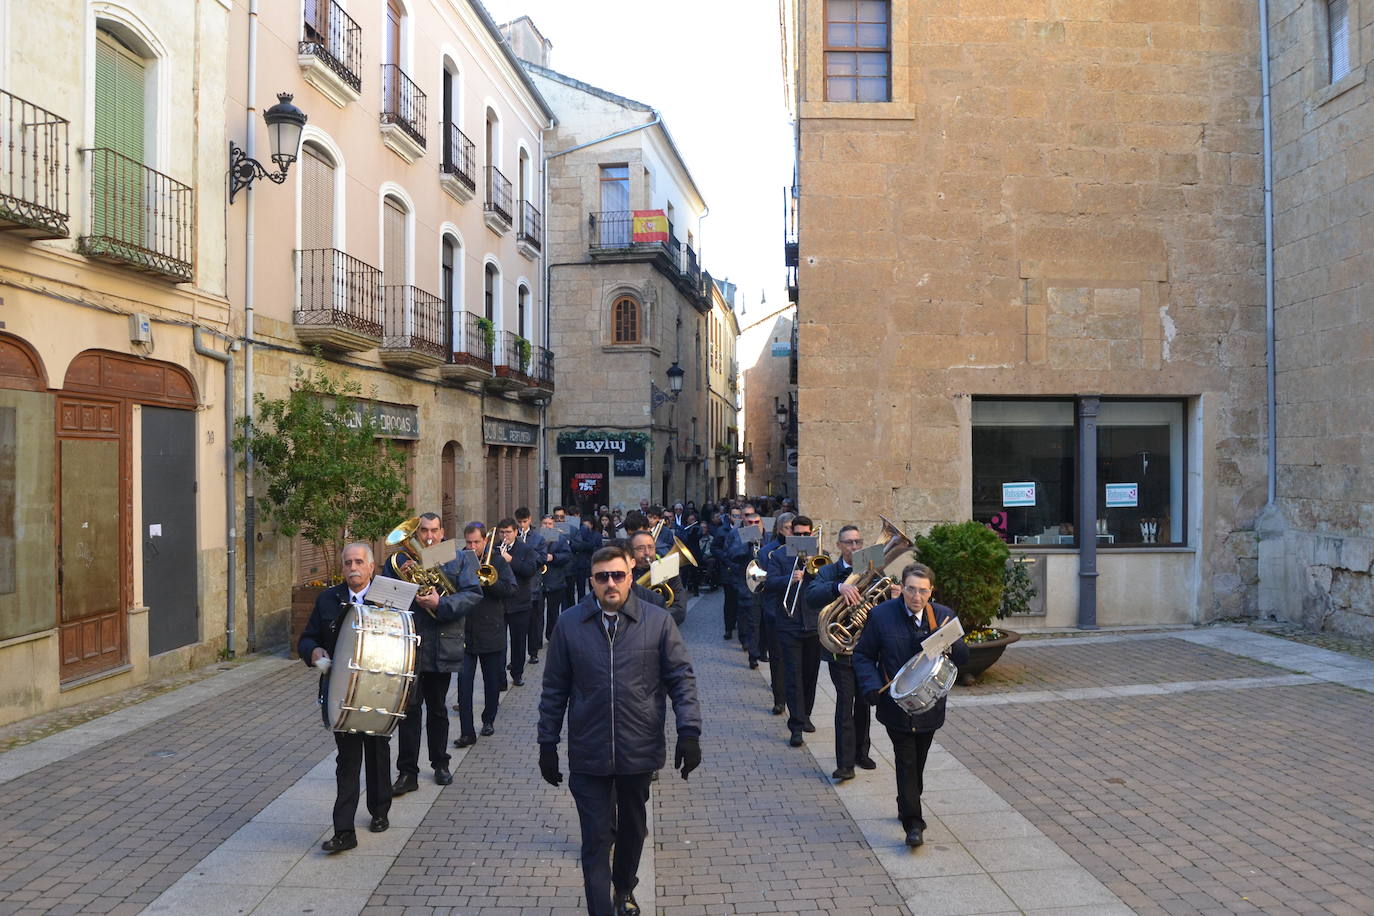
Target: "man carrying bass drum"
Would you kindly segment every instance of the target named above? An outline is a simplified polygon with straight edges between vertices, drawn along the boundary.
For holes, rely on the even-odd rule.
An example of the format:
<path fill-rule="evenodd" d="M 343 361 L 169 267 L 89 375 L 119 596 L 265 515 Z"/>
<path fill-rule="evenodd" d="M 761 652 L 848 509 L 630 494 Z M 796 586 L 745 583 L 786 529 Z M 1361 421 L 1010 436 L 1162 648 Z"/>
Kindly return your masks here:
<path fill-rule="evenodd" d="M 877 720 L 886 727 L 894 749 L 898 812 L 908 847 L 921 846 L 926 825 L 922 812 L 923 771 L 934 734 L 945 722 L 946 697 L 941 697 L 931 709 L 912 716 L 896 704 L 886 686 L 908 660 L 920 652 L 921 643 L 939 627 L 957 616 L 949 607 L 931 603 L 935 574 L 924 564 L 912 563 L 901 570 L 902 596 L 882 602 L 874 608 L 853 653 L 853 667 L 861 695 L 877 708 Z M 948 653 L 956 666 L 967 664 L 968 650 L 962 638 L 952 645 Z"/>

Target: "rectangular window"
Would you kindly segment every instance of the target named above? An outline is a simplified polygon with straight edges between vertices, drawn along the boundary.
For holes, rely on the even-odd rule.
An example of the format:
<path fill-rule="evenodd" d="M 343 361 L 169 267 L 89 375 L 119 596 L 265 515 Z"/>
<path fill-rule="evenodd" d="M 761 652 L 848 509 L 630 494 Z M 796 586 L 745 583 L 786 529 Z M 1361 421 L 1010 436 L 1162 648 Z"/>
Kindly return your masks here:
<path fill-rule="evenodd" d="M 1348 0 L 1327 0 L 1330 73 L 1330 82 L 1335 83 L 1351 72 L 1351 39 L 1349 5 Z"/>
<path fill-rule="evenodd" d="M 972 413 L 973 519 L 990 524 L 1012 545 L 1076 547 L 1079 510 L 1076 407 L 1075 400 L 988 400 L 975 400 Z M 1093 496 L 1098 547 L 1179 546 L 1185 544 L 1184 405 L 1181 401 L 1103 400 L 1100 405 L 1096 445 L 1097 491 Z"/>
<path fill-rule="evenodd" d="M 891 100 L 891 52 L 890 39 L 891 7 L 890 0 L 826 0 L 825 65 L 825 97 L 827 101 L 848 102 L 885 102 Z"/>

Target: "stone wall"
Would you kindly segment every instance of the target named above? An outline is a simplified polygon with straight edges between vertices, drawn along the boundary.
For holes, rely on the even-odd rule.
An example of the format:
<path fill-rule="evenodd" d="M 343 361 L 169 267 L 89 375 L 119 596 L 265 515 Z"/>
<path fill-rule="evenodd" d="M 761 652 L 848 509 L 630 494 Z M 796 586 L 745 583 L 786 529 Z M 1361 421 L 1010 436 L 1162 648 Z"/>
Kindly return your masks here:
<path fill-rule="evenodd" d="M 1374 9 L 1351 2 L 1353 70 L 1343 79 L 1331 84 L 1325 4 L 1301 0 L 1281 0 L 1270 5 L 1274 172 L 1278 444 L 1277 506 L 1264 525 L 1262 611 L 1312 627 L 1368 636 L 1374 634 L 1374 540 L 1365 535 L 1374 525 L 1374 406 L 1368 394 L 1374 389 L 1374 186 L 1374 108 L 1364 66 L 1374 50 Z"/>
<path fill-rule="evenodd" d="M 1254 612 L 1257 570 L 1253 522 L 1264 503 L 1264 317 L 1260 94 L 1255 6 L 1242 0 L 932 2 L 897 4 L 893 104 L 860 106 L 849 119 L 839 103 L 818 104 L 822 59 L 812 52 L 802 61 L 799 347 L 801 502 L 829 528 L 853 519 L 875 530 L 878 512 L 918 530 L 937 522 L 967 518 L 971 507 L 970 396 L 1087 395 L 1187 397 L 1192 431 L 1189 544 L 1198 554 L 1190 614 L 1197 619 Z M 823 4 L 807 0 L 800 34 L 819 30 Z"/>

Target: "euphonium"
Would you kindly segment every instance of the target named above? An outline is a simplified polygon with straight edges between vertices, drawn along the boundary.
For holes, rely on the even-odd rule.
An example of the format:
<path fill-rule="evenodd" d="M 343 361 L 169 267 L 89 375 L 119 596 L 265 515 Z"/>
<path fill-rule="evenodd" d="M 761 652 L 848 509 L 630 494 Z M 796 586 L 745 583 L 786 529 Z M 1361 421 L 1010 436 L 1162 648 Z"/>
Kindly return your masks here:
<path fill-rule="evenodd" d="M 851 655 L 857 643 L 873 607 L 887 599 L 893 580 L 884 574 L 884 570 L 901 554 L 912 548 L 914 542 L 890 521 L 880 515 L 883 526 L 881 537 L 885 538 L 882 567 L 863 570 L 854 569 L 844 581 L 859 590 L 862 598 L 858 604 L 850 606 L 841 595 L 821 610 L 818 617 L 819 641 L 826 650 L 839 655 Z"/>
<path fill-rule="evenodd" d="M 765 568 L 757 561 L 758 545 L 753 544 L 753 556 L 746 567 L 745 576 L 746 585 L 751 593 L 757 593 L 761 591 L 766 581 L 767 573 Z"/>
<path fill-rule="evenodd" d="M 480 584 L 485 587 L 489 587 L 495 584 L 499 577 L 498 571 L 491 562 L 496 533 L 492 530 L 487 539 L 487 546 L 478 569 L 478 576 Z"/>
<path fill-rule="evenodd" d="M 636 580 L 636 584 L 642 587 L 648 587 L 664 599 L 665 605 L 669 607 L 674 603 L 675 593 L 666 581 L 652 586 L 648 585 L 652 577 L 652 567 Z M 656 558 L 660 560 L 676 554 L 692 566 L 698 566 L 697 562 L 690 550 L 680 539 L 675 537 L 673 547 L 662 557 Z"/>
<path fill-rule="evenodd" d="M 417 596 L 437 592 L 441 595 L 450 595 L 458 591 L 439 566 L 421 568 L 419 564 L 423 547 L 416 536 L 420 517 L 413 517 L 404 521 L 389 532 L 385 539 L 386 546 L 394 549 L 384 562 L 384 571 L 397 578 L 420 586 Z M 398 558 L 403 551 L 415 562 L 404 565 Z"/>

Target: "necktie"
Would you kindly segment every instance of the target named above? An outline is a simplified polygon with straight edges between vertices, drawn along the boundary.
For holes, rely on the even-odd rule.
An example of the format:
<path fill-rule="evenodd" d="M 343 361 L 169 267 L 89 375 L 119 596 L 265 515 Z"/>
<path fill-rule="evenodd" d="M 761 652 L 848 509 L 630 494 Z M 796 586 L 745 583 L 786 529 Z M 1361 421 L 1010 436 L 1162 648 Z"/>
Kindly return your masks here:
<path fill-rule="evenodd" d="M 610 615 L 604 615 L 605 625 L 609 639 L 613 642 L 617 625 L 618 615 Z"/>

